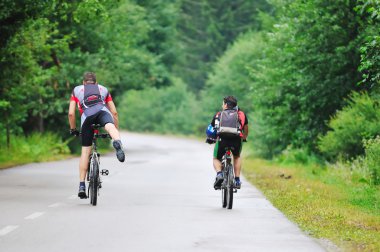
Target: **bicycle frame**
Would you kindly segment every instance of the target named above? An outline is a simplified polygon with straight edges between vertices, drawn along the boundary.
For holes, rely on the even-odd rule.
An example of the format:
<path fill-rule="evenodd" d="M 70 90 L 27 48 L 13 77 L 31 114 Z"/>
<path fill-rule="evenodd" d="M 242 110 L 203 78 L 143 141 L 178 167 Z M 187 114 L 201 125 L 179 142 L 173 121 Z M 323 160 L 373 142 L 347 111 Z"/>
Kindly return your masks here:
<path fill-rule="evenodd" d="M 97 203 L 97 199 L 99 192 L 99 190 L 102 186 L 102 182 L 100 176 L 99 176 L 101 172 L 102 175 L 108 175 L 108 170 L 103 170 L 100 172 L 100 155 L 97 151 L 97 138 L 110 138 L 110 134 L 100 134 L 99 131 L 99 125 L 93 125 L 94 131 L 94 136 L 92 142 L 92 152 L 90 157 L 88 170 L 87 173 L 87 180 L 89 181 L 88 194 L 90 198 L 90 202 L 94 207 Z"/>
<path fill-rule="evenodd" d="M 222 184 L 222 188 L 227 188 L 232 185 L 233 187 L 233 182 L 232 184 L 234 177 L 234 168 L 232 162 L 232 154 L 230 149 L 227 149 L 225 155 L 223 156 L 222 163 L 222 170 L 224 174 L 224 178 L 225 178 Z"/>

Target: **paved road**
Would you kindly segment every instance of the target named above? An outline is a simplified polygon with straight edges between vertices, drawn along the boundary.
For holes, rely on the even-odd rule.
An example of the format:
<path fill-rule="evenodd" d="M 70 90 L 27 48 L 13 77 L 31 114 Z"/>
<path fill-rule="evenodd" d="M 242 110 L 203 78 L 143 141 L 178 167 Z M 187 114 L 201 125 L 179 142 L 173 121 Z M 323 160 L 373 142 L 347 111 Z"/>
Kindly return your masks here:
<path fill-rule="evenodd" d="M 77 169 L 78 158 L 65 161 L 27 165 L 0 171 L 0 252 L 19 252 L 36 251 L 40 252 L 97 251 L 258 251 L 325 251 L 315 241 L 305 235 L 276 209 L 253 187 L 244 181 L 243 188 L 236 194 L 233 210 L 222 209 L 220 191 L 214 191 L 212 187 L 214 173 L 211 167 L 212 146 L 193 140 L 134 134 L 127 133 L 122 136 L 128 153 L 126 163 L 119 163 L 113 155 L 101 156 L 101 167 L 110 169 L 110 176 L 105 177 L 98 204 L 95 208 L 89 204 L 89 200 L 81 200 L 76 197 L 78 180 Z"/>

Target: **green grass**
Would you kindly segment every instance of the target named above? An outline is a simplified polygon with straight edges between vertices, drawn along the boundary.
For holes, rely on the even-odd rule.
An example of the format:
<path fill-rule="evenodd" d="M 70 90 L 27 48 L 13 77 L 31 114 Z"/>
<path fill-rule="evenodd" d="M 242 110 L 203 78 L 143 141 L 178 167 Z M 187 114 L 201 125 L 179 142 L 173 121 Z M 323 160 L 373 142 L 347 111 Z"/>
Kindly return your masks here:
<path fill-rule="evenodd" d="M 334 167 L 325 167 L 318 165 L 280 165 L 276 163 L 257 159 L 247 159 L 244 165 L 244 175 L 262 191 L 275 206 L 279 209 L 290 219 L 299 225 L 304 231 L 317 238 L 327 238 L 346 251 L 380 251 L 380 187 L 371 186 L 357 178 L 349 169 Z"/>
<path fill-rule="evenodd" d="M 27 137 L 21 136 L 11 136 L 11 144 L 8 150 L 5 143 L 5 139 L 1 139 L 0 152 L 0 168 L 5 168 L 28 163 L 37 162 L 41 162 L 48 161 L 57 160 L 68 157 L 70 153 L 70 151 L 67 145 L 69 143 L 63 141 L 56 135 L 52 133 L 35 133 Z"/>

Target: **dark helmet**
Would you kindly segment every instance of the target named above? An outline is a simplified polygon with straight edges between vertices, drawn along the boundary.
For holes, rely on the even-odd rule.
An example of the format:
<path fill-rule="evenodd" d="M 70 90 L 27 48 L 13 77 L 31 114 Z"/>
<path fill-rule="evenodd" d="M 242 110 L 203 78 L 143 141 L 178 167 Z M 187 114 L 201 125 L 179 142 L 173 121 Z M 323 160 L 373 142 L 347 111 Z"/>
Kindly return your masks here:
<path fill-rule="evenodd" d="M 223 98 L 224 103 L 228 105 L 227 106 L 228 108 L 232 108 L 236 107 L 238 102 L 236 98 L 233 96 L 227 96 Z"/>

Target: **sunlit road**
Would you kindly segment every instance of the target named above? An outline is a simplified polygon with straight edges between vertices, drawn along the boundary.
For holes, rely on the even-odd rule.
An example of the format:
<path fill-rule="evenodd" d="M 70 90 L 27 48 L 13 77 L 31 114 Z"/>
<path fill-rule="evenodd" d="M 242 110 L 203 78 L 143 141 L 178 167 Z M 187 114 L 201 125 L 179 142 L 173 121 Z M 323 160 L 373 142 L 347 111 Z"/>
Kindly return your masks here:
<path fill-rule="evenodd" d="M 211 158 L 213 147 L 199 141 L 166 137 L 132 134 L 123 134 L 123 141 L 127 150 L 127 163 L 119 163 L 113 153 L 101 157 L 101 168 L 110 169 L 110 175 L 104 178 L 97 207 L 90 206 L 89 201 L 76 198 L 78 182 L 78 159 L 71 159 L 66 161 L 32 164 L 0 171 L 0 252 L 16 252 L 34 251 L 43 252 L 100 251 L 104 252 L 115 251 L 272 251 L 324 251 L 318 243 L 305 235 L 276 209 L 253 187 L 244 180 L 242 188 L 235 196 L 234 207 L 231 211 L 221 208 L 221 193 L 212 188 L 214 177 Z"/>

